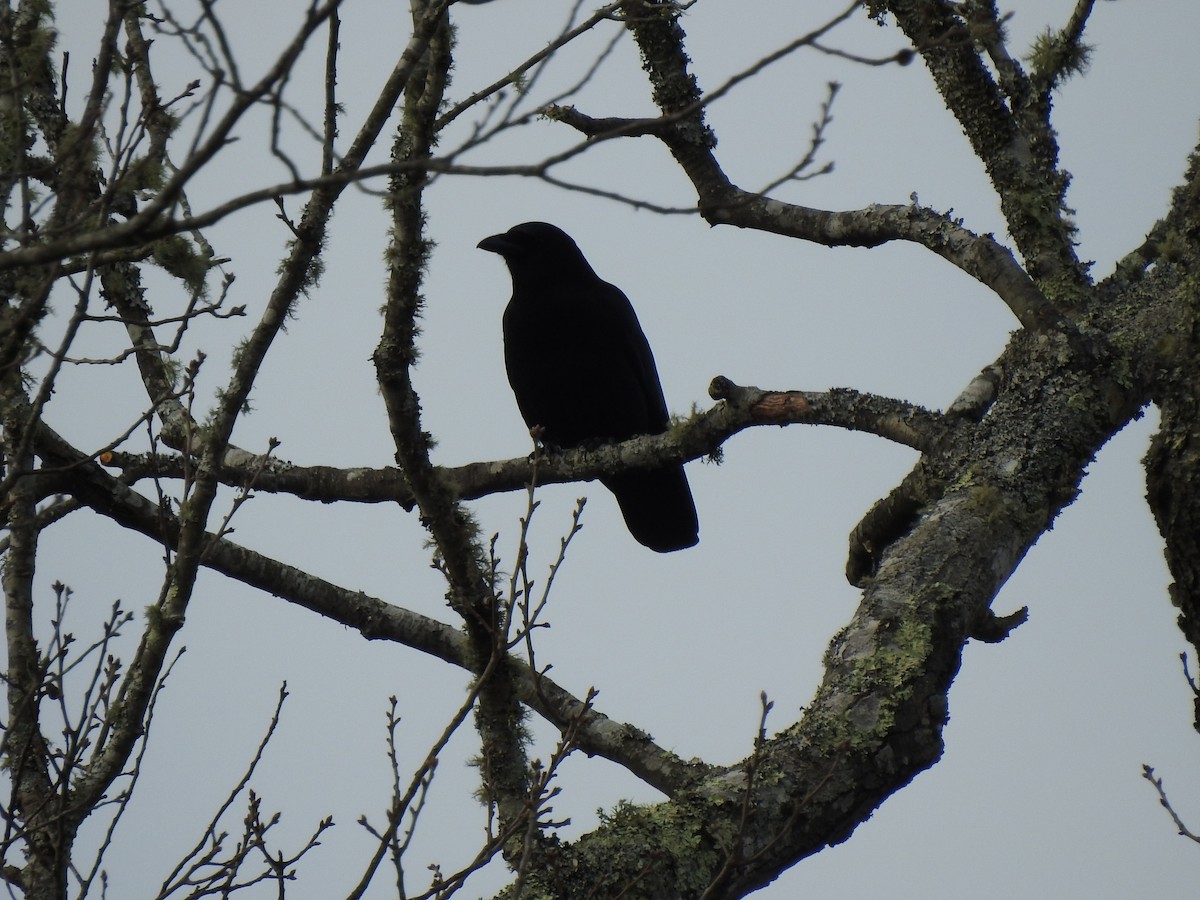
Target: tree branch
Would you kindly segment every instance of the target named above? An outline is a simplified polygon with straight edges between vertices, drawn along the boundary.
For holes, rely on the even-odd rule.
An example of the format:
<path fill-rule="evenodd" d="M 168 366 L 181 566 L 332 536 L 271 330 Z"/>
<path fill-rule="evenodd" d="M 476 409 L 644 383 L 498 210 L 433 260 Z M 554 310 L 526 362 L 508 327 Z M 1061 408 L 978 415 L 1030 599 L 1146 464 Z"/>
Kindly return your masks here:
<path fill-rule="evenodd" d="M 1070 176 L 1058 167 L 1057 139 L 1049 121 L 1049 97 L 1020 95 L 1015 77 L 1008 81 L 1014 92 L 1010 108 L 981 59 L 973 36 L 980 32 L 995 47 L 1001 40 L 1001 26 L 993 3 L 972 3 L 972 18 L 968 23 L 957 14 L 955 6 L 943 0 L 901 0 L 867 3 L 872 15 L 890 11 L 924 60 L 948 109 L 955 115 L 994 185 L 1006 221 L 1031 277 L 1046 291 L 1057 310 L 1066 313 L 1080 306 L 1091 282 L 1074 249 L 1074 230 L 1064 199 Z"/>
<path fill-rule="evenodd" d="M 685 462 L 717 454 L 725 442 L 747 428 L 798 424 L 831 426 L 877 435 L 921 452 L 936 443 L 949 425 L 941 415 L 907 402 L 842 388 L 824 392 L 772 391 L 738 385 L 720 375 L 710 385 L 710 396 L 722 402 L 675 424 L 665 434 L 640 436 L 623 442 L 593 448 L 557 451 L 537 457 L 536 481 L 539 485 L 588 480 L 628 469 L 651 468 L 666 462 Z M 255 491 L 281 493 L 319 502 L 395 502 L 410 512 L 417 503 L 399 468 L 301 466 L 263 454 L 232 448 L 226 454 L 217 476 L 224 485 L 245 487 L 253 475 Z M 445 468 L 435 466 L 432 470 L 459 500 L 472 500 L 495 493 L 522 490 L 534 479 L 534 463 L 528 456 Z M 125 482 L 132 483 L 145 478 L 183 478 L 190 469 L 186 456 L 113 452 L 99 457 L 105 465 L 121 469 Z"/>
<path fill-rule="evenodd" d="M 785 203 L 740 188 L 731 183 L 713 154 L 713 141 L 702 112 L 714 95 L 702 95 L 688 71 L 681 32 L 666 15 L 647 17 L 631 27 L 640 45 L 662 115 L 656 120 L 592 119 L 574 108 L 555 108 L 553 115 L 591 138 L 651 134 L 665 143 L 696 188 L 700 213 L 712 224 L 729 224 L 807 240 L 827 246 L 874 247 L 892 240 L 905 240 L 925 246 L 991 289 L 1006 303 L 1024 327 L 1037 330 L 1066 327 L 1060 313 L 1008 251 L 989 236 L 979 236 L 946 215 L 918 206 L 872 206 L 860 211 L 831 212 Z M 799 46 L 824 32 L 820 30 L 798 41 Z"/>
<path fill-rule="evenodd" d="M 466 640 L 458 629 L 374 597 L 339 586 L 237 544 L 210 532 L 202 565 L 249 586 L 285 600 L 361 633 L 366 639 L 396 642 L 470 671 L 472 660 Z M 675 794 L 707 770 L 656 745 L 644 731 L 613 721 L 543 675 L 534 673 L 519 658 L 506 658 L 521 701 L 560 729 L 580 719 L 576 743 L 585 753 L 610 759 L 664 793 Z M 176 548 L 181 524 L 174 515 L 128 487 L 44 425 L 39 428 L 38 454 L 66 472 L 74 494 L 94 511 L 167 547 Z"/>

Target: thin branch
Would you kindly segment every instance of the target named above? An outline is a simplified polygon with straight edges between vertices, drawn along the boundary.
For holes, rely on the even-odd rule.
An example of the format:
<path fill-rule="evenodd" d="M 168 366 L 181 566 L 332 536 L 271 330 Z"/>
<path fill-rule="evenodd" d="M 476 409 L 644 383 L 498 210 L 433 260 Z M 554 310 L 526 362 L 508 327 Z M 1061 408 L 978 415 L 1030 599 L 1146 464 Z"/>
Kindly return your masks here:
<path fill-rule="evenodd" d="M 346 589 L 209 533 L 202 565 L 270 595 L 277 596 L 361 633 L 366 639 L 398 642 L 469 671 L 473 667 L 465 638 L 457 628 L 354 590 Z M 178 519 L 169 511 L 123 484 L 44 427 L 38 451 L 57 465 L 68 465 L 74 493 L 96 512 L 171 548 L 176 545 L 179 529 Z M 646 733 L 591 710 L 580 727 L 578 743 L 585 752 L 615 761 L 652 786 L 670 795 L 680 790 L 708 769 L 685 761 L 654 743 Z M 519 697 L 528 707 L 561 729 L 581 712 L 583 702 L 545 676 L 537 676 L 520 659 L 506 657 Z"/>
<path fill-rule="evenodd" d="M 593 119 L 573 108 L 555 108 L 549 113 L 594 141 L 630 135 L 654 135 L 667 144 L 698 191 L 698 209 L 710 224 L 726 224 L 766 231 L 830 246 L 874 247 L 892 240 L 905 240 L 924 246 L 994 291 L 1003 300 L 1024 327 L 1036 330 L 1067 327 L 1062 317 L 1009 251 L 989 235 L 979 235 L 964 227 L 962 222 L 913 202 L 911 206 L 875 205 L 856 211 L 826 211 L 783 202 L 734 186 L 721 169 L 708 142 L 695 137 L 708 129 L 703 123 L 703 109 L 740 80 L 785 51 L 791 51 L 825 32 L 820 28 L 735 77 L 714 91 L 695 96 L 678 108 L 664 107 L 658 119 Z M 549 169 L 567 154 L 543 161 L 532 174 L 552 184 L 660 212 L 693 212 L 693 208 L 663 207 L 605 190 L 564 182 L 549 175 Z M 681 46 L 675 57 L 659 49 L 666 76 L 679 82 L 675 92 L 689 95 L 690 75 L 670 67 L 686 65 Z M 817 123 L 811 154 L 822 138 L 823 124 Z"/>
<path fill-rule="evenodd" d="M 1007 248 L 998 243 L 991 235 L 978 235 L 948 216 L 922 206 L 872 205 L 862 210 L 835 212 L 788 204 L 730 187 L 726 190 L 709 196 L 705 214 L 710 223 L 736 225 L 812 241 L 827 246 L 873 247 L 895 240 L 909 241 L 926 247 L 996 293 L 1023 326 L 1031 330 L 1066 329 L 1070 327 Z"/>
<path fill-rule="evenodd" d="M 1143 763 L 1143 777 L 1153 785 L 1159 797 L 1160 805 L 1168 812 L 1176 826 L 1178 834 L 1200 844 L 1200 836 L 1187 827 L 1168 799 L 1162 779 L 1155 776 L 1154 768 Z"/>
<path fill-rule="evenodd" d="M 756 783 L 762 752 L 767 745 L 766 723 L 774 704 L 769 699 L 767 694 L 764 690 L 760 695 L 760 716 L 758 728 L 753 743 L 753 751 L 746 761 L 743 769 L 745 784 L 737 830 L 723 864 L 698 900 L 712 900 L 719 896 L 718 891 L 734 869 L 743 862 L 748 827 L 753 812 Z"/>
<path fill-rule="evenodd" d="M 1096 0 L 1077 0 L 1071 15 L 1062 30 L 1055 32 L 1047 31 L 1036 39 L 1031 55 L 1036 65 L 1032 79 L 1040 95 L 1046 100 L 1051 92 L 1074 74 L 1079 74 L 1087 68 L 1093 48 L 1083 42 L 1083 35 Z"/>
<path fill-rule="evenodd" d="M 395 847 L 397 853 L 401 852 L 396 843 L 396 834 L 405 816 L 418 796 L 422 795 L 437 766 L 440 755 L 476 706 L 481 688 L 490 676 L 499 658 L 494 656 L 489 663 L 490 668 L 476 678 L 466 696 L 441 733 L 431 746 L 424 759 L 414 772 L 403 795 L 396 789 L 385 827 L 375 832 L 379 840 L 376 849 L 366 866 L 360 880 L 347 896 L 347 900 L 359 900 L 365 893 L 389 847 Z M 488 842 L 495 845 L 489 857 L 500 847 L 493 841 Z M 364 817 L 359 823 L 366 825 Z"/>
<path fill-rule="evenodd" d="M 598 23 L 612 18 L 614 12 L 624 4 L 625 0 L 617 0 L 599 8 L 588 18 L 575 27 L 565 31 L 538 52 L 529 57 L 505 75 L 491 84 L 473 93 L 463 100 L 451 107 L 437 118 L 433 127 L 436 132 L 441 132 L 453 121 L 469 109 L 508 86 L 517 82 L 527 72 L 551 56 L 564 46 L 595 27 Z"/>
<path fill-rule="evenodd" d="M 1050 105 L 1036 97 L 1010 105 L 982 59 L 971 30 L 949 4 L 910 0 L 894 0 L 879 6 L 890 11 L 923 58 L 948 108 L 960 122 L 976 156 L 985 166 L 999 200 L 1007 225 L 1032 277 L 1040 283 L 1055 280 L 1059 287 L 1055 301 L 1061 310 L 1069 314 L 1092 285 L 1086 268 L 1075 251 L 1074 231 L 1064 199 L 1069 178 L 1059 165 L 1057 138 L 1049 119 Z M 999 28 L 998 23 L 989 20 L 988 28 Z M 995 20 L 994 12 L 988 12 L 984 18 Z"/>
<path fill-rule="evenodd" d="M 714 455 L 733 436 L 747 428 L 798 424 L 835 427 L 873 434 L 920 451 L 928 449 L 949 426 L 943 416 L 908 402 L 843 388 L 823 392 L 773 391 L 740 386 L 719 375 L 710 386 L 710 396 L 722 402 L 677 423 L 663 435 L 645 435 L 615 444 L 556 452 L 538 458 L 537 483 L 550 484 L 587 480 L 627 469 L 651 468 L 666 462 L 684 462 Z M 394 502 L 411 511 L 416 502 L 400 470 L 393 468 L 302 466 L 238 450 L 227 454 L 217 474 L 222 484 L 239 487 L 255 471 L 255 489 L 324 502 Z M 526 489 L 534 475 L 534 462 L 527 456 L 503 460 L 471 463 L 453 468 L 433 467 L 437 476 L 461 500 L 475 499 L 495 493 Z M 181 455 L 111 453 L 102 457 L 105 464 L 122 470 L 124 480 L 131 483 L 146 477 L 184 478 L 190 463 Z"/>
<path fill-rule="evenodd" d="M 99 875 L 102 880 L 106 877 L 101 867 L 106 854 L 113 841 L 116 831 L 131 800 L 143 770 L 143 761 L 149 745 L 149 737 L 154 720 L 159 696 L 165 688 L 171 673 L 187 648 L 181 648 L 165 669 L 153 693 L 146 715 L 146 727 L 129 773 L 128 782 L 116 799 L 117 807 L 110 820 L 94 859 L 92 867 L 86 877 L 81 877 L 79 896 L 86 897 L 91 886 Z"/>

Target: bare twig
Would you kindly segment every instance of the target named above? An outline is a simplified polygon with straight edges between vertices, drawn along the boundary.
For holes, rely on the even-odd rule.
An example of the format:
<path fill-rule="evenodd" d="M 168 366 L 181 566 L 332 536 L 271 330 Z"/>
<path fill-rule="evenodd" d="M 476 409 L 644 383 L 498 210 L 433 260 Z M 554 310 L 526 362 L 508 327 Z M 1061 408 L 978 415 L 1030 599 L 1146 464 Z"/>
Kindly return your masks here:
<path fill-rule="evenodd" d="M 1200 844 L 1200 836 L 1187 827 L 1168 799 L 1162 779 L 1156 776 L 1154 770 L 1151 766 L 1143 764 L 1143 777 L 1153 785 L 1159 797 L 1160 805 L 1168 812 L 1176 826 L 1178 834 Z"/>

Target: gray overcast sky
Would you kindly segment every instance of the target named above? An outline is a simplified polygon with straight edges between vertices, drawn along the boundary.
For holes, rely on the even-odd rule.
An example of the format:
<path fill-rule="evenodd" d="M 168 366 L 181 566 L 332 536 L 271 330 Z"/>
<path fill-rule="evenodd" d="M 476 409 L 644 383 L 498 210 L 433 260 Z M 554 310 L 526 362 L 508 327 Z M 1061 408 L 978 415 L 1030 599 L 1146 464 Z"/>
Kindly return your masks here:
<path fill-rule="evenodd" d="M 1028 604 L 1031 620 L 1000 646 L 970 645 L 953 691 L 944 760 L 888 802 L 845 843 L 799 865 L 758 896 L 1027 897 L 1125 898 L 1194 892 L 1200 849 L 1178 836 L 1139 769 L 1155 764 L 1179 809 L 1200 827 L 1195 737 L 1160 543 L 1144 504 L 1140 460 L 1155 420 L 1152 413 L 1114 440 L 1095 461 L 1080 498 L 1030 554 L 995 604 L 1000 613 Z M 1002 347 L 1016 323 L 1003 304 L 951 266 L 912 246 L 838 251 L 651 213 L 522 179 L 445 179 L 433 187 L 430 226 L 438 245 L 430 270 L 418 386 L 442 464 L 520 456 L 529 442 L 503 374 L 499 323 L 510 285 L 499 259 L 474 249 L 478 239 L 530 218 L 554 221 L 572 234 L 599 273 L 628 292 L 654 348 L 670 407 L 707 406 L 706 384 L 719 373 L 741 383 L 800 390 L 847 386 L 942 408 Z M 683 756 L 730 763 L 749 753 L 764 690 L 775 702 L 772 731 L 793 721 L 817 685 L 823 648 L 852 613 L 858 596 L 842 577 L 848 530 L 910 469 L 915 454 L 868 435 L 798 427 L 742 433 L 727 445 L 724 465 L 689 465 L 702 525 L 698 549 L 659 557 L 627 536 L 611 497 L 593 484 L 546 488 L 533 528 L 537 572 L 551 561 L 577 495 L 589 496 L 584 526 L 560 575 L 538 657 L 577 696 L 596 686 L 602 712 L 640 727 Z M 464 675 L 400 647 L 377 645 L 283 602 L 206 574 L 185 630 L 186 652 L 161 703 L 139 793 L 108 865 L 115 897 L 151 894 L 244 768 L 285 679 L 292 696 L 254 788 L 285 815 L 279 831 L 297 845 L 324 814 L 339 824 L 301 866 L 296 897 L 344 896 L 371 849 L 355 818 L 381 819 L 389 797 L 383 721 L 388 695 L 399 696 L 402 765 L 415 767 L 463 694 Z M 828 80 L 843 82 L 821 158 L 836 163 L 832 175 L 779 189 L 780 198 L 832 210 L 908 200 L 955 212 L 976 232 L 1005 232 L 983 172 L 921 66 L 868 68 L 808 52 L 774 66 L 710 108 L 726 173 L 746 188 L 769 182 L 803 153 Z M 1093 67 L 1058 93 L 1054 110 L 1083 254 L 1103 277 L 1163 211 L 1197 136 L 1200 4 L 1160 0 L 1098 3 L 1090 25 Z M 334 219 L 325 275 L 267 364 L 235 441 L 252 451 L 279 437 L 279 456 L 304 464 L 389 465 L 393 455 L 369 357 L 378 339 L 388 221 L 377 197 L 354 192 Z M 263 495 L 238 513 L 236 540 L 343 585 L 451 621 L 416 519 L 390 507 L 323 506 Z M 85 513 L 48 532 L 41 578 L 70 583 L 78 592 L 78 634 L 117 597 L 139 614 L 157 590 L 161 552 Z M 699 0 L 684 17 L 695 74 L 707 89 L 819 23 L 844 4 Z M 454 9 L 459 38 L 453 97 L 466 96 L 542 46 L 562 23 L 567 4 L 545 0 L 504 0 Z M 429 861 L 451 872 L 470 858 L 485 821 L 472 796 L 474 733 L 466 729 L 444 756 L 407 870 L 417 886 Z M 342 15 L 344 139 L 350 135 L 407 36 L 406 4 L 347 0 Z M 107 442 L 142 410 L 135 369 L 69 371 L 47 413 L 51 423 L 84 447 Z M 563 170 L 572 179 L 683 207 L 695 199 L 661 147 L 648 140 L 609 143 Z M 267 206 L 238 215 L 209 234 L 237 276 L 231 302 L 261 310 L 288 234 Z M 554 812 L 580 834 L 620 798 L 653 802 L 657 794 L 605 761 L 577 758 L 565 765 Z M 287 176 L 263 151 L 266 123 L 257 119 L 190 194 L 197 207 Z M 298 15 L 298 4 L 263 1 L 226 10 L 248 79 L 260 73 Z M 625 42 L 576 103 L 595 116 L 653 112 L 634 49 Z M 525 162 L 573 142 L 565 127 L 541 122 L 475 156 L 477 162 Z M 75 79 L 82 85 L 103 9 L 72 0 L 58 8 Z M 1022 53 L 1037 31 L 1066 22 L 1073 2 L 1012 2 L 1011 48 Z M 507 494 L 471 504 L 510 562 L 525 498 Z M 219 384 L 241 322 L 194 327 L 188 347 L 209 353 L 207 390 Z M 887 54 L 902 36 L 857 16 L 828 42 L 856 53 Z M 196 77 L 185 56 L 158 55 L 164 96 Z M 545 86 L 570 82 L 591 60 L 582 46 L 551 65 Z M 290 87 L 295 102 L 319 92 L 320 52 L 316 48 Z M 495 867 L 468 884 L 463 896 L 486 894 L 507 880 Z M 96 352 L 121 346 L 117 330 L 86 335 Z M 318 158 L 311 143 L 298 138 L 294 157 L 309 172 Z M 164 282 L 158 313 L 181 304 L 178 288 Z M 539 754 L 550 752 L 554 736 L 535 723 Z M 370 897 L 393 896 L 382 877 Z"/>

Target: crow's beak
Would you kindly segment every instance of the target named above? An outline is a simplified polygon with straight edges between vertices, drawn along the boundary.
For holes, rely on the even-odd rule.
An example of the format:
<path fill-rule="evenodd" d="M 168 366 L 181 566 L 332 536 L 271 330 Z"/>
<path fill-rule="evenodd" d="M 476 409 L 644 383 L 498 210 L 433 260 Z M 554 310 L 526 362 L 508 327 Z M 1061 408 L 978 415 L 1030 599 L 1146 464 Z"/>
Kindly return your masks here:
<path fill-rule="evenodd" d="M 510 237 L 506 234 L 498 234 L 484 238 L 478 243 L 477 247 L 486 251 L 493 252 L 503 256 L 513 252 L 516 248 Z"/>

